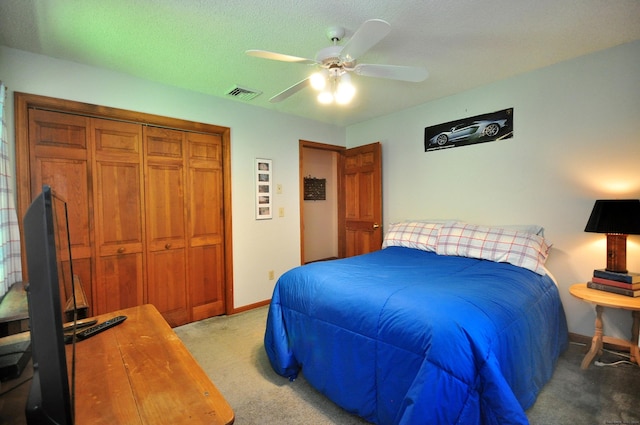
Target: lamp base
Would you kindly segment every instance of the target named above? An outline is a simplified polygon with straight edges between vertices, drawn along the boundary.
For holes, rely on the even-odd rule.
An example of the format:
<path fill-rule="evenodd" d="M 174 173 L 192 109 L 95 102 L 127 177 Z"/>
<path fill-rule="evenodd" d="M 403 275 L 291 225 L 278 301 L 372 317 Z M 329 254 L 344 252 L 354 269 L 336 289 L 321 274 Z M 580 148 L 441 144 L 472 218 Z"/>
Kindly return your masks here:
<path fill-rule="evenodd" d="M 627 273 L 626 262 L 626 250 L 627 234 L 607 234 L 607 263 L 606 270 L 609 271 L 619 273 Z"/>

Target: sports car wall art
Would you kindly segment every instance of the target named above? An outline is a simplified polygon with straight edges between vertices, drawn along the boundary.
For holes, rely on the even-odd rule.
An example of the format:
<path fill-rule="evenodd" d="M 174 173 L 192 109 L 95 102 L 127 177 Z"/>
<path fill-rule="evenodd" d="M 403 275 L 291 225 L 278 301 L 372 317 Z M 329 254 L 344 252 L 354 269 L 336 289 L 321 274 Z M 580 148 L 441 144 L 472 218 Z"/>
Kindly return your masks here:
<path fill-rule="evenodd" d="M 484 136 L 494 137 L 499 133 L 500 129 L 504 127 L 507 120 L 497 120 L 495 121 L 475 121 L 469 125 L 463 124 L 452 127 L 450 131 L 440 133 L 430 139 L 430 145 L 437 145 L 442 146 L 449 142 L 461 141 Z"/>
<path fill-rule="evenodd" d="M 457 145 L 465 145 L 490 141 L 512 137 L 513 131 L 513 126 L 512 122 L 513 114 L 513 109 L 509 109 L 504 111 L 478 116 L 425 128 L 425 151 L 454 147 Z"/>

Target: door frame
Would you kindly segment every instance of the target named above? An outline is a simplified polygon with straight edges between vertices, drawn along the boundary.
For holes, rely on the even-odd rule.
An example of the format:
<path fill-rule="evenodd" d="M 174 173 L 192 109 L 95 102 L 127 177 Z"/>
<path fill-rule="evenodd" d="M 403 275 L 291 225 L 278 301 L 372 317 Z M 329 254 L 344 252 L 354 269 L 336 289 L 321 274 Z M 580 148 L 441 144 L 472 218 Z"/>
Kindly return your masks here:
<path fill-rule="evenodd" d="M 22 216 L 32 201 L 31 196 L 31 173 L 29 167 L 29 108 L 36 108 L 91 117 L 125 121 L 187 131 L 211 134 L 218 134 L 222 136 L 223 188 L 224 244 L 225 258 L 224 262 L 225 276 L 224 284 L 225 314 L 235 314 L 233 294 L 232 222 L 231 199 L 231 151 L 230 128 L 226 127 L 133 111 L 26 93 L 14 92 L 15 138 L 16 159 L 22 158 L 21 162 L 16 160 L 16 186 L 19 227 L 22 233 Z M 26 267 L 23 259 L 23 271 Z"/>
<path fill-rule="evenodd" d="M 337 175 L 335 176 L 337 184 L 338 200 L 337 222 L 338 224 L 338 258 L 344 258 L 346 250 L 345 248 L 346 240 L 344 235 L 345 223 L 345 211 L 344 194 L 343 173 L 342 173 L 345 148 L 340 146 L 303 140 L 299 140 L 299 189 L 300 233 L 300 251 L 301 255 L 300 262 L 303 265 L 305 260 L 304 251 L 304 192 L 304 148 L 321 150 L 331 152 L 335 152 L 338 154 Z"/>

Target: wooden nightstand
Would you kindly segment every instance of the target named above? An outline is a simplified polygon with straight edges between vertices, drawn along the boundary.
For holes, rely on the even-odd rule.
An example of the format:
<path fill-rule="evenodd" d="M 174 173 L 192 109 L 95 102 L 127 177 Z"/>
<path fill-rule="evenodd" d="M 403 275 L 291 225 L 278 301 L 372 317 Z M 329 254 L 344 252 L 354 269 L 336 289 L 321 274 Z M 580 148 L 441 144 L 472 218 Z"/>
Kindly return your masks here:
<path fill-rule="evenodd" d="M 640 353 L 638 345 L 640 324 L 640 298 L 631 297 L 594 289 L 588 288 L 586 283 L 579 283 L 571 286 L 569 290 L 572 295 L 587 302 L 594 304 L 596 309 L 595 331 L 590 349 L 584 358 L 581 364 L 581 369 L 587 369 L 591 362 L 597 354 L 602 354 L 603 343 L 615 344 L 629 348 L 631 361 L 640 364 Z M 603 335 L 603 329 L 602 314 L 604 307 L 614 308 L 628 310 L 632 312 L 633 321 L 631 333 L 631 338 L 629 341 L 618 338 L 609 337 Z"/>

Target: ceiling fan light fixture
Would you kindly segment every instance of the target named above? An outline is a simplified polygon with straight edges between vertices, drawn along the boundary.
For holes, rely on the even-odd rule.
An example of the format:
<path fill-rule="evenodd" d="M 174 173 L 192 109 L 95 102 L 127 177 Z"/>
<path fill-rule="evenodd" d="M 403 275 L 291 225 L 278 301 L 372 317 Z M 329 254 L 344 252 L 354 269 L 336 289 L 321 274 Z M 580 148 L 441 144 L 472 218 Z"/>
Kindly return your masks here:
<path fill-rule="evenodd" d="M 318 51 L 315 60 L 261 50 L 247 50 L 246 55 L 285 62 L 315 65 L 323 69 L 319 73 L 307 77 L 269 99 L 271 103 L 279 102 L 309 86 L 319 91 L 327 90 L 319 94 L 318 101 L 328 105 L 334 102 L 345 104 L 350 102 L 355 95 L 356 89 L 350 83 L 348 73 L 353 72 L 357 75 L 412 82 L 421 82 L 427 78 L 428 72 L 423 68 L 419 67 L 357 63 L 359 57 L 365 53 L 389 34 L 391 28 L 388 22 L 378 19 L 371 19 L 364 22 L 350 37 L 342 46 L 337 44 L 345 36 L 345 29 L 341 27 L 332 27 L 327 30 L 327 35 L 333 44 Z"/>
<path fill-rule="evenodd" d="M 351 83 L 351 76 L 343 70 L 335 69 L 324 70 L 325 74 L 323 80 L 326 86 L 321 89 L 317 99 L 319 103 L 327 105 L 334 103 L 344 105 L 350 103 L 354 96 L 356 91 L 355 87 Z M 315 73 L 310 78 L 311 84 L 314 88 L 317 87 L 314 83 Z"/>
<path fill-rule="evenodd" d="M 320 91 L 324 89 L 325 88 L 327 83 L 326 76 L 327 73 L 326 70 L 321 70 L 321 71 L 314 73 L 310 76 L 310 83 L 312 87 L 316 90 Z"/>
<path fill-rule="evenodd" d="M 318 102 L 322 103 L 323 104 L 330 104 L 333 102 L 334 98 L 333 94 L 331 92 L 327 91 L 324 91 L 320 92 L 317 98 Z"/>
<path fill-rule="evenodd" d="M 353 98 L 355 94 L 355 87 L 351 84 L 350 79 L 345 73 L 341 79 L 334 96 L 337 104 L 346 104 L 350 103 Z"/>

